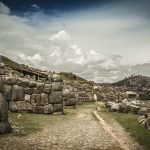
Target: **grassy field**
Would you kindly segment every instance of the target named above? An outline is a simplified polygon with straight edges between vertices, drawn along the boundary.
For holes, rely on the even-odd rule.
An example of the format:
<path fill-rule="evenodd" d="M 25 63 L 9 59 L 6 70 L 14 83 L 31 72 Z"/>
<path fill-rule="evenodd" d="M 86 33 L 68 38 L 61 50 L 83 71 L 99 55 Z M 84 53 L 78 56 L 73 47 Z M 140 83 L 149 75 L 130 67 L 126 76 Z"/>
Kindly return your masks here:
<path fill-rule="evenodd" d="M 124 128 L 130 133 L 133 138 L 134 136 L 134 138 L 140 145 L 144 146 L 144 148 L 145 150 L 149 150 L 150 148 L 150 131 L 145 129 L 140 123 L 138 123 L 137 117 L 139 116 L 132 114 L 127 114 L 114 112 L 110 112 L 106 111 L 105 107 L 104 109 L 103 107 L 99 113 L 99 115 L 104 118 L 106 122 L 110 123 L 114 120 L 115 120 Z"/>
<path fill-rule="evenodd" d="M 51 115 L 35 114 L 27 113 L 9 113 L 9 119 L 12 121 L 10 121 L 16 128 L 17 126 L 17 133 L 14 132 L 13 134 L 19 136 L 24 136 L 30 134 L 32 134 L 38 132 L 42 130 L 47 126 L 51 125 L 55 125 L 57 123 L 61 123 L 62 120 L 68 119 L 76 114 L 75 109 L 65 109 L 65 114 L 63 115 L 59 114 Z M 23 117 L 20 119 L 18 119 L 18 115 L 20 114 Z"/>
<path fill-rule="evenodd" d="M 75 116 L 75 115 L 83 109 L 95 109 L 96 107 L 96 105 L 91 103 L 86 103 L 88 104 L 79 105 L 75 108 L 77 109 L 70 108 L 68 109 L 64 109 L 64 115 L 59 114 L 53 115 L 34 114 L 26 113 L 9 113 L 9 119 L 12 124 L 12 125 L 16 127 L 16 132 L 13 133 L 13 135 L 20 136 L 24 136 L 30 134 L 32 134 L 38 132 L 42 130 L 46 127 L 49 126 L 57 124 L 55 123 L 60 123 L 65 120 Z M 18 119 L 18 116 L 19 114 L 23 117 L 20 119 Z"/>

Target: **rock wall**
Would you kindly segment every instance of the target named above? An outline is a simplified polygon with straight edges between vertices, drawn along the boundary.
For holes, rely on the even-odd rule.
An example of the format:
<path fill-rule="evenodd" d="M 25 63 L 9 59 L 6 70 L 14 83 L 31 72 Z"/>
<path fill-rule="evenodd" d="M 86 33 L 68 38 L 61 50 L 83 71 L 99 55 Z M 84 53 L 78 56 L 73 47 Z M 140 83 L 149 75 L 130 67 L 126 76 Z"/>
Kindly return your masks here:
<path fill-rule="evenodd" d="M 3 90 L 3 95 L 6 100 L 8 104 L 8 109 L 13 112 L 26 111 L 26 112 L 44 114 L 52 114 L 56 112 L 62 112 L 63 114 L 63 94 L 62 96 L 63 83 L 59 76 L 55 76 L 50 80 L 43 82 L 38 82 L 31 79 L 23 78 L 14 76 L 6 75 L 5 72 L 4 64 L 0 63 L 0 67 L 1 83 L 4 86 L 0 88 Z"/>
<path fill-rule="evenodd" d="M 95 102 L 94 97 L 93 86 L 88 84 L 83 83 L 85 84 L 83 84 L 75 81 L 74 82 L 64 81 L 64 88 L 63 93 L 65 105 L 68 106 L 75 105 L 76 103 L 78 104 L 82 104 L 84 102 Z"/>
<path fill-rule="evenodd" d="M 62 89 L 63 87 L 62 80 L 55 79 L 54 78 L 52 82 L 43 83 L 27 80 L 29 79 L 12 77 L 5 76 L 4 81 L 4 95 L 6 99 L 6 100 L 9 104 L 9 110 L 13 112 L 24 111 L 35 113 L 44 114 L 52 114 L 55 112 L 63 112 L 63 106 Z"/>
<path fill-rule="evenodd" d="M 4 95 L 4 90 L 3 79 L 5 79 L 1 76 L 4 75 L 4 66 L 0 64 L 0 134 L 8 133 L 11 132 L 12 128 L 11 130 L 11 126 L 8 121 L 8 103 L 5 98 Z"/>

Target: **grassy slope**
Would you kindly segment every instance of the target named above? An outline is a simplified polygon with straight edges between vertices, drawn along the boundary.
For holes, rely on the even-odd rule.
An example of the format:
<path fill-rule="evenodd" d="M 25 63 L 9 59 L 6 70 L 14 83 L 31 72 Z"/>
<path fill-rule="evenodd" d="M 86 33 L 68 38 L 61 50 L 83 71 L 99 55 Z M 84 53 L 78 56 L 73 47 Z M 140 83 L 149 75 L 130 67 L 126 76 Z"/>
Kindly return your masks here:
<path fill-rule="evenodd" d="M 0 54 L 0 60 L 5 64 L 11 67 L 16 67 L 14 68 L 19 67 L 20 67 L 20 64 L 17 63 L 4 56 L 1 56 Z"/>

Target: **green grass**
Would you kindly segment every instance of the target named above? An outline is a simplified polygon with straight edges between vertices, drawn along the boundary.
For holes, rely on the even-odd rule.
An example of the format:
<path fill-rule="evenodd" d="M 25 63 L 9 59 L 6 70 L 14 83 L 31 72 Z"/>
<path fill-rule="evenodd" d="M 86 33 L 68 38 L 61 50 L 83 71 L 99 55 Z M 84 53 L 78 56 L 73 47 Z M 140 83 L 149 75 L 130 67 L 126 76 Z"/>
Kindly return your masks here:
<path fill-rule="evenodd" d="M 41 131 L 42 130 L 46 127 L 50 127 L 50 126 L 58 124 L 65 120 L 69 119 L 73 117 L 79 112 L 83 109 L 95 109 L 96 107 L 97 106 L 93 103 L 86 103 L 88 104 L 79 105 L 75 108 L 77 109 L 64 109 L 64 115 L 59 114 L 55 115 L 49 115 L 26 113 L 20 113 L 23 116 L 21 120 L 19 122 L 17 118 L 19 113 L 11 113 L 9 111 L 9 117 L 12 121 L 12 124 L 14 124 L 18 127 L 22 126 L 24 128 L 20 129 L 19 133 L 13 133 L 13 135 L 18 136 L 23 136 L 36 133 Z"/>
<path fill-rule="evenodd" d="M 13 135 L 19 136 L 23 136 L 39 132 L 45 128 L 45 127 L 57 124 L 57 123 L 61 123 L 64 120 L 68 119 L 76 114 L 75 109 L 65 109 L 64 113 L 66 114 L 64 115 L 58 114 L 54 115 L 50 115 L 36 114 L 24 113 L 20 113 L 23 117 L 18 122 L 18 119 L 17 118 L 19 113 L 9 113 L 9 118 L 11 118 L 12 122 L 12 124 L 16 124 L 14 125 L 18 127 L 22 126 L 23 127 L 20 132 L 16 134 L 17 133 L 13 133 Z"/>
<path fill-rule="evenodd" d="M 128 114 L 113 112 L 108 112 L 104 109 L 106 108 L 102 108 L 102 111 L 98 113 L 109 123 L 113 119 L 114 119 L 124 128 L 125 128 L 138 143 L 143 146 L 145 150 L 149 150 L 150 148 L 150 131 L 145 129 L 144 126 L 143 126 L 139 123 L 137 117 L 139 116 L 132 114 Z"/>

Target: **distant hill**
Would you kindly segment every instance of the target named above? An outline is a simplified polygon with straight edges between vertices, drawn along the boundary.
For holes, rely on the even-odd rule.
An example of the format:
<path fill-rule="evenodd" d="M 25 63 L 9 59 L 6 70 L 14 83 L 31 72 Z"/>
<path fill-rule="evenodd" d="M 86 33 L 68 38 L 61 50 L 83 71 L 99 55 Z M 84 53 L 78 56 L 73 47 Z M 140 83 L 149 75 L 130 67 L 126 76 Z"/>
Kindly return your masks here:
<path fill-rule="evenodd" d="M 135 86 L 138 87 L 150 87 L 150 77 L 138 75 L 133 75 L 129 77 L 114 83 L 111 85 L 120 86 L 135 87 Z"/>

